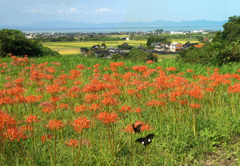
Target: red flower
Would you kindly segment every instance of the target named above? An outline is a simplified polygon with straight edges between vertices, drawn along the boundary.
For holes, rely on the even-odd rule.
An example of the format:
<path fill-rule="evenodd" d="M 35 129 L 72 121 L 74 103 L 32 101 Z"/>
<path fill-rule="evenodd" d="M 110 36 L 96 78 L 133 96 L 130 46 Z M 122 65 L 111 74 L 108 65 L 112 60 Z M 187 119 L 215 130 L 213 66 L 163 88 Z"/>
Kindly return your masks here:
<path fill-rule="evenodd" d="M 86 110 L 86 106 L 84 105 L 80 105 L 76 107 L 74 111 L 77 112 L 87 111 Z"/>
<path fill-rule="evenodd" d="M 52 135 L 50 134 L 47 135 L 45 132 L 45 134 L 41 136 L 41 140 L 43 144 L 45 141 L 49 141 L 52 137 Z"/>
<path fill-rule="evenodd" d="M 79 144 L 79 141 L 75 139 L 71 139 L 68 143 L 65 143 L 66 145 L 70 147 L 71 146 L 75 147 L 76 149 Z"/>
<path fill-rule="evenodd" d="M 33 122 L 37 123 L 39 120 L 38 121 L 37 116 L 31 115 L 25 118 L 27 119 L 26 122 L 30 124 Z"/>
<path fill-rule="evenodd" d="M 140 113 L 144 111 L 145 110 L 143 110 L 139 107 L 135 109 L 136 114 L 137 113 Z"/>
<path fill-rule="evenodd" d="M 145 62 L 148 64 L 151 64 L 155 62 L 151 60 L 149 60 Z"/>
<path fill-rule="evenodd" d="M 169 67 L 164 70 L 168 71 L 176 71 L 177 69 L 173 67 Z"/>
<path fill-rule="evenodd" d="M 191 107 L 193 109 L 198 109 L 202 107 L 198 104 L 190 104 L 189 107 Z"/>
<path fill-rule="evenodd" d="M 128 110 L 129 114 L 131 112 L 131 108 L 129 106 L 125 105 L 121 107 L 120 112 L 122 112 L 126 113 Z"/>
<path fill-rule="evenodd" d="M 106 124 L 109 125 L 111 123 L 115 123 L 117 119 L 117 114 L 113 113 L 110 113 L 110 114 L 106 112 L 101 112 L 97 117 L 101 122 Z"/>
<path fill-rule="evenodd" d="M 59 121 L 55 119 L 51 120 L 49 120 L 49 125 L 48 123 L 47 127 L 52 130 L 57 129 L 55 130 L 61 129 L 64 125 L 63 126 L 62 121 Z"/>
<path fill-rule="evenodd" d="M 85 128 L 90 128 L 90 123 L 89 119 L 88 121 L 86 117 L 82 117 L 80 118 L 79 118 L 75 120 L 74 121 L 73 125 L 75 132 L 76 130 L 78 134 L 80 132 Z"/>
<path fill-rule="evenodd" d="M 60 109 L 69 109 L 69 105 L 64 103 L 61 103 L 59 106 Z"/>
<path fill-rule="evenodd" d="M 90 108 L 90 110 L 92 110 L 96 111 L 97 109 L 100 110 L 101 108 L 102 107 L 98 104 L 92 104 Z"/>

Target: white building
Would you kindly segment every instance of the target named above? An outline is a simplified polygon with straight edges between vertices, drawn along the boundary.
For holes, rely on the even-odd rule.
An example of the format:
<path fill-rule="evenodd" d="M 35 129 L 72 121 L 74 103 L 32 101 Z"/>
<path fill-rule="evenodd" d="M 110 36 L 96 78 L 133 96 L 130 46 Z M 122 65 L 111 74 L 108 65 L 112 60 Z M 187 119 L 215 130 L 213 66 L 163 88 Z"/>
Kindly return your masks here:
<path fill-rule="evenodd" d="M 184 32 L 178 31 L 170 31 L 170 34 L 184 34 Z"/>

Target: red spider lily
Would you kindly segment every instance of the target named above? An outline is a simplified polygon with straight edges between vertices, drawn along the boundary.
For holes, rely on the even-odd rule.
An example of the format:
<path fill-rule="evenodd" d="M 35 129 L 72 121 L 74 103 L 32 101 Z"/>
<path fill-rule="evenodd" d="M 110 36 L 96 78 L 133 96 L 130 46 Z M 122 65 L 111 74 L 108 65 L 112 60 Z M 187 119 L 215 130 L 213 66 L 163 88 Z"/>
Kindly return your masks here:
<path fill-rule="evenodd" d="M 118 117 L 117 118 L 118 115 L 114 113 L 101 112 L 97 117 L 97 119 L 98 119 L 103 123 L 107 124 L 108 125 L 112 123 L 115 123 Z"/>
<path fill-rule="evenodd" d="M 98 68 L 100 65 L 101 64 L 96 64 L 95 63 L 94 68 Z"/>
<path fill-rule="evenodd" d="M 186 100 L 180 100 L 180 104 L 183 105 L 187 105 L 188 103 L 188 101 Z"/>
<path fill-rule="evenodd" d="M 54 130 L 56 129 L 57 130 L 62 128 L 63 127 L 65 126 L 62 124 L 62 121 L 59 121 L 55 119 L 51 120 L 49 120 L 49 124 L 47 126 L 49 129 Z"/>
<path fill-rule="evenodd" d="M 146 66 L 133 66 L 132 69 L 139 72 L 143 72 L 147 70 L 149 68 Z"/>
<path fill-rule="evenodd" d="M 56 71 L 54 67 L 46 67 L 44 70 L 48 73 L 55 73 Z"/>
<path fill-rule="evenodd" d="M 169 67 L 164 70 L 168 71 L 177 71 L 177 69 L 173 67 Z"/>
<path fill-rule="evenodd" d="M 103 104 L 106 105 L 110 106 L 111 105 L 117 105 L 117 99 L 113 99 L 112 97 L 105 97 L 102 101 Z"/>
<path fill-rule="evenodd" d="M 81 64 L 80 64 L 74 68 L 81 69 L 79 70 L 85 69 L 85 66 Z"/>
<path fill-rule="evenodd" d="M 50 134 L 47 135 L 46 132 L 45 134 L 41 136 L 41 140 L 43 144 L 45 141 L 47 141 L 51 140 L 53 136 Z"/>
<path fill-rule="evenodd" d="M 69 109 L 69 105 L 64 103 L 61 103 L 59 106 L 60 109 Z"/>
<path fill-rule="evenodd" d="M 221 69 L 216 68 L 215 67 L 214 72 L 217 72 Z"/>
<path fill-rule="evenodd" d="M 163 68 L 161 66 L 157 66 L 156 68 L 157 70 L 161 70 Z"/>
<path fill-rule="evenodd" d="M 193 109 L 197 109 L 201 108 L 200 104 L 189 104 L 189 108 L 190 107 Z"/>
<path fill-rule="evenodd" d="M 39 104 L 40 107 L 44 107 L 44 108 L 48 107 L 49 108 L 53 108 L 53 106 L 51 102 L 41 102 L 43 103 Z"/>
<path fill-rule="evenodd" d="M 80 112 L 88 110 L 87 109 L 85 105 L 81 105 L 77 106 L 74 110 L 76 112 Z"/>
<path fill-rule="evenodd" d="M 21 126 L 20 129 L 22 132 L 28 131 L 32 131 L 32 127 L 29 125 L 23 125 L 25 126 Z"/>
<path fill-rule="evenodd" d="M 158 98 L 160 99 L 163 98 L 167 98 L 169 96 L 166 94 L 159 94 Z"/>
<path fill-rule="evenodd" d="M 139 107 L 135 109 L 136 114 L 137 113 L 140 113 L 144 111 L 145 110 L 143 110 Z"/>
<path fill-rule="evenodd" d="M 146 105 L 154 107 L 157 107 L 161 105 L 163 106 L 167 103 L 165 103 L 162 101 L 152 100 L 148 102 L 147 103 Z"/>
<path fill-rule="evenodd" d="M 78 145 L 79 147 L 79 141 L 75 139 L 71 139 L 68 143 L 65 143 L 66 145 L 70 147 L 71 146 L 75 147 L 76 149 Z"/>
<path fill-rule="evenodd" d="M 70 139 L 70 141 L 64 144 L 68 145 L 67 146 L 71 147 L 71 146 L 76 148 L 80 145 L 80 141 L 75 139 Z M 86 139 L 82 140 L 82 144 L 89 146 L 91 144 L 89 140 L 84 140 Z"/>
<path fill-rule="evenodd" d="M 155 62 L 151 60 L 149 60 L 145 62 L 148 64 L 151 64 Z"/>
<path fill-rule="evenodd" d="M 228 93 L 240 93 L 240 83 L 235 83 L 235 84 L 229 87 L 228 89 Z"/>
<path fill-rule="evenodd" d="M 94 69 L 93 72 L 96 72 L 94 73 L 101 71 L 98 69 Z"/>
<path fill-rule="evenodd" d="M 29 96 L 28 96 L 25 98 L 27 103 L 31 103 L 38 102 L 42 99 L 42 96 L 37 96 L 31 95 Z"/>
<path fill-rule="evenodd" d="M 96 101 L 98 99 L 98 95 L 94 94 L 86 94 L 85 97 L 85 99 L 87 103 L 91 103 L 92 101 Z"/>
<path fill-rule="evenodd" d="M 53 85 L 49 85 L 46 87 L 47 93 L 54 94 L 59 94 L 57 93 L 65 91 L 68 89 L 65 87 L 60 87 L 60 85 L 58 84 L 51 84 Z"/>
<path fill-rule="evenodd" d="M 132 95 L 136 92 L 134 91 L 136 90 L 130 89 L 128 91 L 127 89 L 127 94 Z"/>
<path fill-rule="evenodd" d="M 75 81 L 74 85 L 81 85 L 82 83 L 83 82 L 77 81 Z"/>
<path fill-rule="evenodd" d="M 50 107 L 46 107 L 41 111 L 44 113 L 52 113 L 53 111 Z"/>
<path fill-rule="evenodd" d="M 110 66 L 114 68 L 126 65 L 123 63 L 125 62 L 114 62 L 110 63 Z"/>
<path fill-rule="evenodd" d="M 101 110 L 101 106 L 97 103 L 98 104 L 92 104 L 89 109 L 92 110 L 96 111 L 97 110 Z"/>
<path fill-rule="evenodd" d="M 36 118 L 38 117 L 34 115 L 31 115 L 25 118 L 27 119 L 26 122 L 30 124 L 33 122 L 37 123 L 38 122 L 40 121 Z"/>
<path fill-rule="evenodd" d="M 204 90 L 207 92 L 213 92 L 215 90 L 213 88 L 209 87 Z"/>
<path fill-rule="evenodd" d="M 200 99 L 202 99 L 204 95 L 203 89 L 201 87 L 198 86 L 194 87 L 194 89 L 184 92 L 192 97 Z"/>
<path fill-rule="evenodd" d="M 52 64 L 57 66 L 61 66 L 61 63 L 59 62 L 52 62 Z"/>
<path fill-rule="evenodd" d="M 130 113 L 132 111 L 130 107 L 131 106 L 124 105 L 124 107 L 123 105 L 119 111 L 122 112 L 126 113 L 128 111 Z"/>
<path fill-rule="evenodd" d="M 194 71 L 192 69 L 188 69 L 187 68 L 186 72 L 190 73 Z"/>
<path fill-rule="evenodd" d="M 51 103 L 52 102 L 55 103 L 61 100 L 59 96 L 54 96 L 50 98 Z"/>
<path fill-rule="evenodd" d="M 21 78 L 16 78 L 18 79 L 14 80 L 14 84 L 15 83 L 18 85 L 22 84 L 24 80 L 24 78 L 20 77 Z"/>
<path fill-rule="evenodd" d="M 142 124 L 141 129 L 141 131 L 146 131 L 151 130 L 151 127 L 147 125 L 143 122 L 139 121 L 136 121 L 134 124 L 135 127 L 141 124 Z M 130 124 L 126 127 L 125 131 L 130 133 L 134 131 L 133 128 L 132 124 Z"/>
<path fill-rule="evenodd" d="M 19 129 L 15 127 L 13 127 L 8 129 L 7 128 L 6 132 L 2 133 L 3 138 L 8 139 L 12 141 L 14 140 L 18 140 L 19 143 L 20 139 L 24 140 L 28 137 L 22 132 L 21 128 Z"/>
<path fill-rule="evenodd" d="M 73 124 L 74 130 L 78 133 L 79 133 L 85 128 L 90 128 L 90 120 L 86 120 L 88 119 L 85 117 L 81 117 L 79 118 L 75 120 L 74 120 Z"/>
<path fill-rule="evenodd" d="M 142 97 L 141 94 L 136 94 L 135 96 L 140 99 Z"/>
<path fill-rule="evenodd" d="M 4 127 L 10 128 L 17 125 L 17 121 L 12 117 L 8 114 L 4 113 L 1 111 L 0 112 L 0 131 L 4 129 L 6 128 Z"/>

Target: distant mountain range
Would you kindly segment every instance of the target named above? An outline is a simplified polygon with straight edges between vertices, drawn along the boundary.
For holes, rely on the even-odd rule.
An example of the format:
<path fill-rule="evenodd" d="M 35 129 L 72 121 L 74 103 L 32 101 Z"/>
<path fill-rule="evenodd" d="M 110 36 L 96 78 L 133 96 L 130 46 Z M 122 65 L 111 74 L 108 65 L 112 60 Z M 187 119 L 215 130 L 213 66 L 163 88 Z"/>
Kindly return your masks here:
<path fill-rule="evenodd" d="M 172 21 L 168 21 L 158 20 L 159 21 L 149 22 L 127 22 L 107 23 L 96 24 L 92 23 L 77 22 L 71 21 L 51 21 L 37 22 L 32 24 L 26 25 L 0 25 L 0 29 L 6 28 L 25 29 L 67 29 L 88 28 L 123 28 L 130 27 L 128 28 L 135 27 L 152 27 L 158 29 L 156 28 L 173 27 L 208 27 L 212 26 L 217 27 L 223 27 L 221 26 L 227 22 L 228 21 L 214 21 L 202 20 L 184 21 L 176 22 Z"/>

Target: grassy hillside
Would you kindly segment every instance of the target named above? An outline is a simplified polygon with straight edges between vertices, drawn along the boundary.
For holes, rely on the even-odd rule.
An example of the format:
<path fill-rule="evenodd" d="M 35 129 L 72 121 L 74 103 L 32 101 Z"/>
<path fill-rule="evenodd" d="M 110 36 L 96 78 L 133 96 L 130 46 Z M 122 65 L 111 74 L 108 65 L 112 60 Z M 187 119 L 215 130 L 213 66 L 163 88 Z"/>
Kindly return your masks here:
<path fill-rule="evenodd" d="M 114 63 L 108 60 L 98 59 L 85 59 L 78 56 L 63 56 L 58 58 L 52 57 L 47 57 L 30 59 L 26 58 L 2 58 L 0 64 L 1 68 L 0 103 L 0 147 L 1 165 L 112 165 L 205 165 L 209 163 L 216 165 L 224 163 L 239 164 L 239 141 L 240 128 L 239 96 L 240 64 L 235 64 L 216 68 L 212 66 L 202 66 L 182 63 L 171 60 L 164 60 L 158 63 L 148 64 L 127 61 Z M 134 141 L 147 135 L 154 134 L 153 142 L 145 148 L 141 142 Z M 136 125 L 141 124 L 140 133 L 134 134 L 132 124 Z"/>

